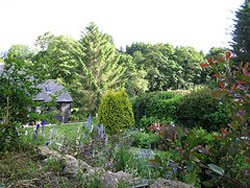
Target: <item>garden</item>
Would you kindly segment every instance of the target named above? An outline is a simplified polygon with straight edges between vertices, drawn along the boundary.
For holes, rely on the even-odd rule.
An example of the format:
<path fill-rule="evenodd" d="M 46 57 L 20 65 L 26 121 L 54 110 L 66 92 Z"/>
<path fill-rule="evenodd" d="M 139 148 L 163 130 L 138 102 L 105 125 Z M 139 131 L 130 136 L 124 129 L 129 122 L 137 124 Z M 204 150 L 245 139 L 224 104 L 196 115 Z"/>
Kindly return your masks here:
<path fill-rule="evenodd" d="M 226 58 L 221 62 L 209 59 L 207 64 L 201 64 L 202 67 L 215 71 L 214 78 L 225 78 L 215 80 L 218 84 L 217 88 L 202 87 L 187 91 L 181 90 L 174 91 L 156 92 L 129 99 L 124 89 L 118 91 L 110 90 L 102 98 L 97 117 L 88 116 L 85 122 L 78 123 L 49 125 L 44 122 L 35 126 L 24 128 L 20 127 L 16 129 L 6 126 L 1 127 L 1 158 L 0 162 L 1 176 L 0 185 L 10 186 L 14 184 L 23 187 L 31 187 L 35 186 L 48 187 L 58 186 L 63 187 L 72 186 L 103 187 L 102 173 L 97 170 L 89 176 L 83 176 L 83 172 L 78 170 L 75 176 L 71 177 L 62 173 L 62 169 L 66 168 L 64 161 L 51 156 L 45 159 L 35 151 L 40 147 L 45 147 L 52 151 L 56 151 L 63 155 L 71 155 L 77 160 L 85 161 L 89 165 L 95 169 L 102 169 L 111 173 L 127 173 L 137 180 L 132 182 L 121 178 L 116 187 L 149 187 L 160 178 L 167 180 L 180 181 L 195 187 L 249 187 L 250 183 L 249 171 L 250 167 L 249 154 L 249 115 L 248 94 L 243 92 L 242 87 L 247 90 L 249 79 L 247 68 L 248 64 L 244 64 L 232 74 L 228 73 L 227 65 L 231 63 L 230 54 L 226 54 Z M 228 75 L 233 75 L 234 79 L 229 79 Z"/>
<path fill-rule="evenodd" d="M 79 40 L 61 35 L 57 36 L 49 32 L 39 35 L 35 43 L 36 48 L 32 50 L 24 45 L 14 45 L 0 57 L 0 188 L 15 187 L 42 187 L 125 188 L 176 188 L 207 187 L 246 188 L 250 187 L 250 65 L 249 17 L 250 3 L 246 0 L 236 13 L 235 28 L 231 53 L 227 48 L 211 48 L 207 54 L 197 51 L 192 47 L 176 47 L 167 43 L 152 44 L 140 42 L 134 43 L 124 49 L 117 49 L 111 36 L 101 31 L 96 24 L 91 22 L 84 30 Z M 45 82 L 54 84 L 55 88 L 37 87 Z M 42 90 L 46 95 L 40 95 Z"/>

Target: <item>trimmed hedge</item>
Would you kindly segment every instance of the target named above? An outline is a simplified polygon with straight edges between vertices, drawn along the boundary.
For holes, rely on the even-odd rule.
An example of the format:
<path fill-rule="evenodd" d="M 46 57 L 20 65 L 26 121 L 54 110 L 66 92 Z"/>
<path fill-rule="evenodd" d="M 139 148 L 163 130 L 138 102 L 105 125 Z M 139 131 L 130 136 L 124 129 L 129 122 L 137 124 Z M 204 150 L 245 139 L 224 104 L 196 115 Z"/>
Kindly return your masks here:
<path fill-rule="evenodd" d="M 230 121 L 229 115 L 230 113 L 230 105 L 228 104 L 220 103 L 216 98 L 212 96 L 212 91 L 206 88 L 194 91 L 187 95 L 183 97 L 183 99 L 179 105 L 177 114 L 176 115 L 178 123 L 184 126 L 185 127 L 191 128 L 196 127 L 201 127 L 209 131 L 219 130 L 222 127 L 226 126 Z"/>
<path fill-rule="evenodd" d="M 134 117 L 132 109 L 132 106 L 128 98 L 128 96 L 125 90 L 123 88 L 122 90 L 116 91 L 111 90 L 106 93 L 102 98 L 101 103 L 99 107 L 98 113 L 98 117 L 99 123 L 104 125 L 106 131 L 114 133 L 119 132 L 134 125 Z"/>
<path fill-rule="evenodd" d="M 138 128 L 145 128 L 157 120 L 161 123 L 168 123 L 172 121 L 184 127 L 190 128 L 197 127 L 201 127 L 209 131 L 219 130 L 221 127 L 225 127 L 230 121 L 230 104 L 226 104 L 218 101 L 219 100 L 212 96 L 212 91 L 207 88 L 201 88 L 203 89 L 193 90 L 190 92 L 181 93 L 172 91 L 158 92 L 147 93 L 141 96 L 132 99 L 134 113 L 136 124 Z"/>
<path fill-rule="evenodd" d="M 178 108 L 179 104 L 181 101 L 183 97 L 183 95 L 173 91 L 160 91 L 162 92 L 157 92 L 147 93 L 143 95 L 136 98 L 132 99 L 133 109 L 136 123 L 138 127 L 145 128 L 145 127 L 144 123 L 140 122 L 141 121 L 148 122 L 144 120 L 148 119 L 146 118 L 155 119 L 166 122 L 175 121 L 176 119 L 176 115 Z"/>

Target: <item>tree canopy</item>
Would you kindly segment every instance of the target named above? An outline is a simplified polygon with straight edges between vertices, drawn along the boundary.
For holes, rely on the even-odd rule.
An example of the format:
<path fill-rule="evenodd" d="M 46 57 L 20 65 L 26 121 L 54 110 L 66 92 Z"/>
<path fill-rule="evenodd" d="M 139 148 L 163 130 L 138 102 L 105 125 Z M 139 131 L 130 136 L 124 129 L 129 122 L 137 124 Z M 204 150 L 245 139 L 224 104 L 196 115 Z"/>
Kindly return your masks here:
<path fill-rule="evenodd" d="M 114 89 L 118 89 L 124 87 L 129 96 L 133 96 L 142 94 L 146 92 L 161 91 L 172 89 L 186 89 L 206 82 L 206 73 L 202 72 L 199 64 L 205 62 L 205 55 L 191 47 L 176 47 L 167 43 L 162 43 L 152 44 L 140 42 L 127 46 L 125 51 L 117 49 L 110 35 L 101 31 L 95 23 L 90 23 L 84 30 L 79 40 L 66 36 L 61 35 L 57 36 L 49 32 L 40 35 L 35 42 L 35 49 L 31 50 L 26 45 L 15 45 L 11 47 L 4 59 L 6 64 L 14 62 L 30 71 L 29 75 L 34 75 L 41 80 L 50 79 L 55 79 L 65 86 L 71 94 L 74 100 L 73 104 L 74 108 L 78 110 L 78 113 L 86 115 L 91 112 L 96 112 L 102 96 L 107 90 Z M 209 52 L 209 56 L 213 56 L 221 54 L 224 49 L 216 48 L 212 48 Z"/>

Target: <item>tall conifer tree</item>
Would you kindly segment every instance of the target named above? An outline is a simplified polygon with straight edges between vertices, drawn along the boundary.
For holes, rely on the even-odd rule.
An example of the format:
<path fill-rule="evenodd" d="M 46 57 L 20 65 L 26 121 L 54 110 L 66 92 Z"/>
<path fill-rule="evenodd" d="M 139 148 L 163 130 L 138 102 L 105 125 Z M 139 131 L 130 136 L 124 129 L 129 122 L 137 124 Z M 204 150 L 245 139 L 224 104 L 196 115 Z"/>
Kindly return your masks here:
<path fill-rule="evenodd" d="M 121 87 L 125 81 L 119 78 L 123 77 L 126 71 L 126 67 L 119 64 L 119 61 L 122 55 L 118 51 L 115 46 L 113 42 L 112 37 L 105 33 L 102 33 L 99 29 L 94 23 L 90 23 L 87 27 L 81 38 L 80 42 L 82 45 L 85 56 L 83 60 L 88 72 L 83 71 L 82 74 L 83 78 L 85 76 L 87 81 L 89 79 L 88 91 L 93 91 L 94 100 L 96 104 L 99 104 L 101 96 L 109 89 L 113 89 Z"/>
<path fill-rule="evenodd" d="M 235 29 L 233 33 L 233 41 L 232 46 L 237 56 L 240 61 L 250 61 L 250 1 L 248 0 L 246 0 L 244 4 L 241 7 L 236 13 L 236 18 Z"/>

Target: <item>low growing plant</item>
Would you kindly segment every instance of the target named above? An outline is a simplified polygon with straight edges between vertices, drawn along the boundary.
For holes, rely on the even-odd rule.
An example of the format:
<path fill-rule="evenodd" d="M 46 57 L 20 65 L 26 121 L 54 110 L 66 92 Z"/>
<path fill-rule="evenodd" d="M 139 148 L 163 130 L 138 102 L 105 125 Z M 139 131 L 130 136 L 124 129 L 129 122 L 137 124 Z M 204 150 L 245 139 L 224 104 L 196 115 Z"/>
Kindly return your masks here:
<path fill-rule="evenodd" d="M 132 142 L 132 146 L 136 147 L 145 148 L 156 148 L 157 144 L 160 140 L 160 138 L 156 135 L 155 134 L 150 132 L 148 133 L 143 132 L 139 131 L 134 131 L 130 133 L 130 136 L 133 141 Z"/>

